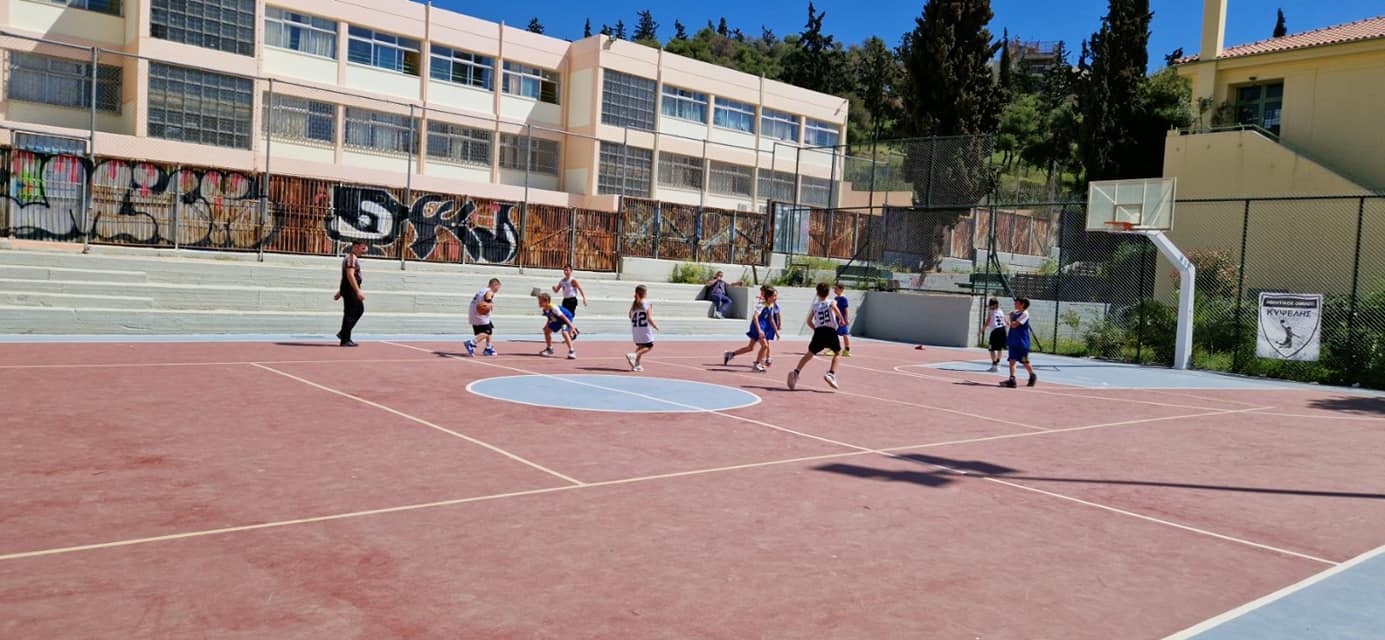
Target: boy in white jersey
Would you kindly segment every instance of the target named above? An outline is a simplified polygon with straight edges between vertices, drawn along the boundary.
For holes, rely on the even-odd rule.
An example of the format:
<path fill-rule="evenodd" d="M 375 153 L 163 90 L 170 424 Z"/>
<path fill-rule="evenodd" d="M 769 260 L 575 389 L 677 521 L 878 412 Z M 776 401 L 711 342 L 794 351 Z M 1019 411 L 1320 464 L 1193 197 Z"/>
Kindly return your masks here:
<path fill-rule="evenodd" d="M 492 278 L 489 282 L 487 287 L 477 292 L 473 297 L 469 306 L 468 317 L 474 333 L 474 338 L 466 341 L 465 346 L 469 356 L 474 356 L 479 345 L 484 345 L 483 355 L 488 356 L 493 356 L 497 355 L 493 345 L 493 336 L 494 328 L 490 316 L 493 306 L 495 297 L 500 289 L 501 284 L 498 278 Z"/>
<path fill-rule="evenodd" d="M 992 364 L 988 371 L 993 373 L 997 371 L 1001 358 L 1007 347 L 1007 331 L 1008 321 L 1005 314 L 1000 308 L 1000 302 L 993 298 L 988 301 L 987 320 L 983 325 L 980 331 L 985 332 L 989 330 L 988 348 Z"/>
<path fill-rule="evenodd" d="M 639 285 L 635 288 L 634 299 L 629 312 L 632 330 L 632 337 L 636 347 L 636 351 L 625 356 L 633 371 L 644 371 L 641 364 L 642 356 L 654 348 L 653 330 L 659 330 L 652 316 L 652 305 L 646 298 L 648 289 L 643 285 Z"/>
<path fill-rule="evenodd" d="M 563 278 L 551 289 L 555 293 L 562 293 L 561 306 L 566 309 L 574 320 L 578 304 L 578 297 L 580 294 L 582 306 L 588 305 L 585 293 L 577 279 L 572 277 L 573 269 L 571 265 L 566 265 L 563 270 Z M 576 338 L 578 334 L 574 331 L 572 337 Z"/>
<path fill-rule="evenodd" d="M 794 370 L 789 373 L 787 383 L 790 390 L 795 389 L 802 369 L 817 354 L 825 350 L 833 351 L 832 360 L 824 380 L 833 388 L 839 387 L 834 371 L 841 356 L 841 347 L 837 332 L 838 327 L 844 324 L 841 314 L 834 301 L 829 299 L 830 289 L 828 283 L 819 283 L 816 288 L 817 298 L 812 304 L 807 322 L 814 332 L 808 350 L 800 360 Z"/>

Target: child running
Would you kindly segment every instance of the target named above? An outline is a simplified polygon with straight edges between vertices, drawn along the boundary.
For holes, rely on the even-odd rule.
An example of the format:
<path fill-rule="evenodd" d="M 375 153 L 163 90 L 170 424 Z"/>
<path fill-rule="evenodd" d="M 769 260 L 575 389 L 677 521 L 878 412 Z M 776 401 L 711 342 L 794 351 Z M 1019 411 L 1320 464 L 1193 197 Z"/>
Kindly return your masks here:
<path fill-rule="evenodd" d="M 839 282 L 835 284 L 835 303 L 840 314 L 842 323 L 837 329 L 837 334 L 841 341 L 843 349 L 841 355 L 844 357 L 851 357 L 850 343 L 849 314 L 848 316 L 849 299 L 844 295 L 845 285 Z"/>
<path fill-rule="evenodd" d="M 580 295 L 583 307 L 588 304 L 586 295 L 579 282 L 572 276 L 573 268 L 570 264 L 563 267 L 563 277 L 552 289 L 553 293 L 562 293 L 561 306 L 569 311 L 569 317 L 575 319 L 575 315 L 578 305 L 578 296 Z M 571 338 L 576 339 L 579 331 L 574 329 Z"/>
<path fill-rule="evenodd" d="M 1000 310 L 1000 304 L 997 299 L 991 298 L 988 303 L 987 321 L 983 326 L 981 331 L 989 330 L 988 348 L 992 364 L 988 371 L 993 373 L 998 371 L 998 367 L 1003 353 L 1007 347 L 1007 333 L 1006 328 L 1008 324 L 1005 313 Z"/>
<path fill-rule="evenodd" d="M 477 292 L 471 300 L 468 311 L 469 321 L 473 328 L 474 338 L 466 341 L 465 346 L 469 356 L 474 356 L 479 345 L 484 345 L 483 355 L 488 356 L 497 356 L 493 343 L 494 328 L 490 315 L 493 309 L 494 299 L 500 290 L 501 284 L 499 279 L 491 278 L 487 287 Z"/>
<path fill-rule="evenodd" d="M 1009 378 L 1001 383 L 1002 387 L 1017 388 L 1016 373 L 1016 363 L 1022 363 L 1029 375 L 1027 386 L 1032 387 L 1037 383 L 1037 377 L 1032 366 L 1029 361 L 1030 345 L 1030 329 L 1028 309 L 1030 304 L 1028 299 L 1022 297 L 1014 299 L 1016 310 L 1009 315 L 1009 324 L 1010 330 L 1008 335 L 1009 363 Z"/>
<path fill-rule="evenodd" d="M 575 326 L 572 322 L 571 312 L 563 307 L 553 304 L 551 294 L 542 291 L 538 296 L 538 304 L 546 320 L 543 330 L 546 347 L 540 355 L 549 356 L 554 355 L 552 336 L 555 332 L 559 333 L 568 349 L 567 359 L 571 360 L 576 359 L 576 354 L 572 344 L 572 335 L 575 331 Z"/>
<path fill-rule="evenodd" d="M 808 325 L 814 330 L 808 350 L 799 361 L 796 367 L 788 374 L 787 385 L 790 390 L 795 389 L 803 367 L 819 353 L 825 350 L 833 351 L 831 363 L 823 379 L 834 389 L 839 387 L 835 372 L 841 353 L 841 348 L 836 329 L 843 324 L 840 312 L 833 301 L 829 299 L 830 289 L 826 282 L 817 284 L 816 291 L 818 298 L 812 305 L 807 320 Z"/>
<path fill-rule="evenodd" d="M 762 362 L 769 357 L 769 341 L 777 337 L 777 326 L 774 321 L 777 307 L 777 292 L 773 287 L 762 285 L 760 299 L 750 317 L 750 325 L 746 334 L 749 340 L 747 345 L 737 350 L 724 352 L 723 357 L 723 366 L 728 366 L 734 357 L 755 351 L 757 355 L 752 368 L 758 372 L 766 371 Z"/>
<path fill-rule="evenodd" d="M 659 329 L 652 316 L 652 304 L 646 298 L 648 289 L 643 285 L 638 285 L 635 289 L 633 302 L 629 312 L 632 330 L 632 337 L 636 347 L 636 351 L 625 356 L 633 371 L 637 372 L 644 371 L 641 363 L 642 357 L 654 348 L 653 331 Z"/>

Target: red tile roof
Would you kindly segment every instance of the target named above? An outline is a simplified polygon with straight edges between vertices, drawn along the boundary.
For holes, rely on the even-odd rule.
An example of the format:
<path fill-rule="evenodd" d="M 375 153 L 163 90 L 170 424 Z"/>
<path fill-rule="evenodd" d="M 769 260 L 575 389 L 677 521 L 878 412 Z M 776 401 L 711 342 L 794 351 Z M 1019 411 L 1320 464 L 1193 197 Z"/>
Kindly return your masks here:
<path fill-rule="evenodd" d="M 1337 44 L 1380 38 L 1385 38 L 1385 15 L 1349 23 L 1285 36 L 1227 48 L 1218 59 L 1273 53 L 1318 46 Z M 1200 56 L 1194 55 L 1180 59 L 1180 63 L 1194 62 L 1199 60 Z"/>

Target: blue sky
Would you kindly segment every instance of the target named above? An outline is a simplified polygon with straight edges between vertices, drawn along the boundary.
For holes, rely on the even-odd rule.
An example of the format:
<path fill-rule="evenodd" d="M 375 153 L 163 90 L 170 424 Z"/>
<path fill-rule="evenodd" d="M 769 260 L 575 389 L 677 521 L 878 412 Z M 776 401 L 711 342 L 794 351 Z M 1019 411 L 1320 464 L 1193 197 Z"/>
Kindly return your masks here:
<path fill-rule="evenodd" d="M 671 2 L 667 0 L 607 0 L 598 4 L 550 0 L 530 0 L 523 3 L 434 0 L 434 5 L 478 17 L 523 27 L 536 15 L 551 35 L 572 39 L 580 38 L 584 19 L 591 18 L 595 32 L 603 22 L 613 24 L 620 18 L 633 29 L 637 11 L 649 8 L 660 25 L 660 38 L 672 36 L 674 19 L 680 19 L 691 31 L 721 17 L 750 35 L 758 35 L 763 24 L 781 35 L 800 31 L 806 19 L 806 0 L 774 0 L 755 3 L 738 0 L 703 0 L 696 2 Z M 1227 45 L 1247 43 L 1270 37 L 1277 7 L 1285 11 L 1290 32 L 1303 31 L 1385 14 L 1385 4 L 1378 0 L 1229 0 Z M 991 28 L 998 35 L 1003 27 L 1024 40 L 1067 41 L 1072 51 L 1097 28 L 1107 6 L 1106 0 L 991 0 L 996 16 Z M 857 0 L 816 0 L 816 7 L 827 12 L 825 29 L 847 43 L 855 43 L 877 34 L 893 46 L 921 12 L 924 0 L 874 0 L 866 10 Z M 1161 67 L 1163 55 L 1181 46 L 1189 54 L 1198 52 L 1202 3 L 1198 0 L 1151 0 L 1154 16 L 1150 49 L 1151 68 Z"/>

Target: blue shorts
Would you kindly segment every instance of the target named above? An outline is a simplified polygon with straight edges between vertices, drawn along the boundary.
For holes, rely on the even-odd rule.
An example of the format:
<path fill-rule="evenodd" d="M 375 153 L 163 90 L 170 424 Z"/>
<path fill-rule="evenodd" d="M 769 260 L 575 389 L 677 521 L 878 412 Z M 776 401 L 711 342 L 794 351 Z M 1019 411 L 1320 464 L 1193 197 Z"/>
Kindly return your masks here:
<path fill-rule="evenodd" d="M 839 336 L 849 336 L 850 332 L 849 325 L 838 326 L 836 333 Z"/>
<path fill-rule="evenodd" d="M 569 331 L 567 324 L 559 322 L 550 322 L 546 327 L 551 331 L 559 333 L 564 333 Z"/>
<path fill-rule="evenodd" d="M 763 329 L 758 333 L 753 329 L 746 332 L 747 337 L 752 340 L 758 340 L 763 336 L 766 341 L 773 341 L 776 337 L 776 332 L 772 329 Z"/>
<path fill-rule="evenodd" d="M 1029 347 L 1022 347 L 1010 346 L 1008 350 L 1008 362 L 1024 363 L 1028 363 L 1029 359 L 1030 351 Z"/>

